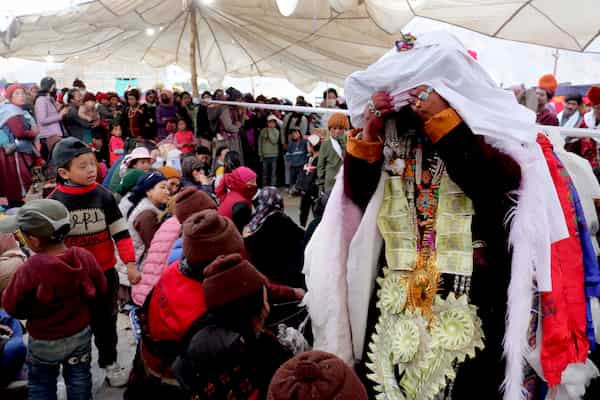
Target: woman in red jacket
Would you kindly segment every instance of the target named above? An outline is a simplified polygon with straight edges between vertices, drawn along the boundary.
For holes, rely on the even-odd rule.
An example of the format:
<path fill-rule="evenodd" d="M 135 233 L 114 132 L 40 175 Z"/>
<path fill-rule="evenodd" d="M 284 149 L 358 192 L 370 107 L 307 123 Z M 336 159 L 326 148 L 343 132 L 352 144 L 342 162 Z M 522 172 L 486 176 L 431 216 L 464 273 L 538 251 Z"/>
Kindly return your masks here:
<path fill-rule="evenodd" d="M 218 213 L 223 216 L 229 217 L 235 221 L 234 210 L 238 210 L 244 203 L 250 210 L 252 206 L 252 200 L 257 191 L 256 177 L 256 173 L 247 167 L 238 167 L 233 172 L 226 174 L 216 190 L 216 194 L 221 203 L 218 209 Z"/>

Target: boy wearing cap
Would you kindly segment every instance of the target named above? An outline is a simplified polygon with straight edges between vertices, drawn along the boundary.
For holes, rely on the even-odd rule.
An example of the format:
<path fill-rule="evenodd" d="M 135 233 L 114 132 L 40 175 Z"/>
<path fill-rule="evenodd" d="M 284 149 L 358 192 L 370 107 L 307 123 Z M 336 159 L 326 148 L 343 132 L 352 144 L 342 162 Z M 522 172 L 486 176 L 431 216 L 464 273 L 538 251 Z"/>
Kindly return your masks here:
<path fill-rule="evenodd" d="M 96 160 L 89 147 L 76 138 L 69 137 L 56 144 L 53 150 L 52 160 L 57 168 L 57 172 L 64 183 L 59 184 L 49 197 L 62 203 L 69 209 L 71 218 L 71 231 L 65 239 L 65 244 L 69 247 L 76 246 L 85 248 L 93 254 L 104 272 L 107 282 L 107 291 L 94 309 L 94 318 L 92 322 L 95 343 L 99 352 L 99 366 L 106 369 L 106 376 L 111 386 L 121 386 L 126 384 L 129 374 L 117 364 L 117 295 L 119 287 L 119 279 L 116 269 L 115 244 L 121 260 L 127 265 L 128 278 L 133 285 L 140 281 L 140 274 L 135 265 L 135 254 L 132 241 L 127 228 L 127 224 L 121 213 L 111 192 L 96 183 Z"/>
<path fill-rule="evenodd" d="M 262 182 L 263 186 L 276 186 L 277 176 L 277 162 L 279 155 L 280 132 L 277 126 L 277 119 L 274 115 L 270 115 L 267 119 L 267 127 L 262 129 L 259 135 L 258 144 L 258 149 L 259 157 L 262 163 L 262 169 L 263 173 L 262 178 Z"/>
<path fill-rule="evenodd" d="M 29 333 L 28 350 L 28 391 L 30 399 L 48 399 L 56 397 L 56 381 L 61 365 L 69 399 L 90 399 L 92 384 L 90 367 L 91 355 L 91 313 L 88 306 L 99 298 L 106 289 L 107 281 L 97 261 L 89 251 L 76 247 L 68 248 L 64 241 L 70 230 L 71 218 L 65 206 L 56 200 L 44 199 L 30 201 L 18 210 L 15 216 L 8 217 L 0 221 L 0 231 L 6 233 L 20 231 L 29 247 L 35 254 L 20 266 L 2 296 L 2 304 L 6 311 L 14 317 L 27 320 L 27 329 Z"/>

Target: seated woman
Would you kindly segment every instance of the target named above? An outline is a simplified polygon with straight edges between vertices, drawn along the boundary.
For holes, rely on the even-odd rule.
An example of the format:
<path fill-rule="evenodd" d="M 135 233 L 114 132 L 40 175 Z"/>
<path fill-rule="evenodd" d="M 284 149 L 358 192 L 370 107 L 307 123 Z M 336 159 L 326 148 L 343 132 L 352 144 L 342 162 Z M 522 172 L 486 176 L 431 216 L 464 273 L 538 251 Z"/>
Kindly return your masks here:
<path fill-rule="evenodd" d="M 237 254 L 243 251 L 243 241 L 230 219 L 219 216 L 214 210 L 207 209 L 189 216 L 183 224 L 183 258 L 165 269 L 146 299 L 140 311 L 141 336 L 126 396 L 131 399 L 148 398 L 190 399 L 177 384 L 171 366 L 180 351 L 184 337 L 194 322 L 204 315 L 206 311 L 203 270 L 212 264 L 231 254 Z"/>
<path fill-rule="evenodd" d="M 291 218 L 284 213 L 284 201 L 276 187 L 265 187 L 258 192 L 253 201 L 255 209 L 254 215 L 244 231 L 245 243 L 249 261 L 262 273 L 270 279 L 276 282 L 297 288 L 305 288 L 304 277 L 302 270 L 304 259 L 304 230 L 297 225 Z"/>
<path fill-rule="evenodd" d="M 216 189 L 216 194 L 221 202 L 218 209 L 219 214 L 231 218 L 235 220 L 234 212 L 234 206 L 239 203 L 243 203 L 251 207 L 253 198 L 257 190 L 256 180 L 257 176 L 255 172 L 246 167 L 238 167 L 233 172 L 225 174 L 223 179 L 220 184 Z"/>
<path fill-rule="evenodd" d="M 183 352 L 174 362 L 173 370 L 180 385 L 191 398 L 206 399 L 252 399 L 265 398 L 270 381 L 278 368 L 292 356 L 265 327 L 264 323 L 269 313 L 269 307 L 267 295 L 267 279 L 237 253 L 218 259 L 204 270 L 204 279 L 203 284 L 207 314 L 197 322 L 198 329 L 191 337 Z"/>
<path fill-rule="evenodd" d="M 208 169 L 206 164 L 199 160 L 193 154 L 184 158 L 182 162 L 182 174 L 183 176 L 182 187 L 193 187 L 208 194 L 212 195 L 214 191 L 213 186 L 213 179 L 208 177 L 207 169 Z"/>
<path fill-rule="evenodd" d="M 173 262 L 181 259 L 183 250 L 181 237 L 183 224 L 188 217 L 198 212 L 208 209 L 216 210 L 217 206 L 213 199 L 203 192 L 190 187 L 185 189 L 176 195 L 174 205 L 174 215 L 166 219 L 157 230 L 147 251 L 147 256 L 143 262 L 142 274 L 142 278 L 140 282 L 132 288 L 132 297 L 136 305 L 142 306 L 149 293 L 162 275 L 165 269 Z M 180 250 L 173 260 L 170 260 L 170 254 L 176 242 L 180 242 L 178 248 Z M 152 213 L 151 209 L 140 213 L 139 218 L 144 218 L 144 213 Z M 152 214 L 148 216 L 152 219 Z"/>
<path fill-rule="evenodd" d="M 127 219 L 128 229 L 133 241 L 136 257 L 136 264 L 140 270 L 141 265 L 151 241 L 154 235 L 160 226 L 161 219 L 158 215 L 162 212 L 161 210 L 167 203 L 169 199 L 169 193 L 167 187 L 167 179 L 159 172 L 149 172 L 138 179 L 137 183 L 128 199 L 132 204 L 125 216 Z M 130 287 L 126 266 L 118 262 L 117 267 L 119 274 L 121 286 Z M 130 301 L 130 296 L 122 292 L 123 300 Z M 140 215 L 145 211 L 150 211 L 151 214 Z"/>

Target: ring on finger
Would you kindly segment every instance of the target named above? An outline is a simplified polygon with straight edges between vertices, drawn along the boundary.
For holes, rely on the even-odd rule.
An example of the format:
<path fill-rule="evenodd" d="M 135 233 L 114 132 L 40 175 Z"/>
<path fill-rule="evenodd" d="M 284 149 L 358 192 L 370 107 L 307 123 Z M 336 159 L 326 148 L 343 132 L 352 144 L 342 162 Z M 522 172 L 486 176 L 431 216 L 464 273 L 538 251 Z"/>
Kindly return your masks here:
<path fill-rule="evenodd" d="M 368 104 L 368 108 L 369 112 L 375 114 L 376 117 L 379 118 L 382 116 L 381 111 L 376 108 L 373 101 L 369 99 Z"/>
<path fill-rule="evenodd" d="M 428 86 L 426 90 L 422 92 L 417 96 L 419 100 L 424 101 L 428 99 L 430 95 L 433 91 L 433 87 L 429 86 Z"/>

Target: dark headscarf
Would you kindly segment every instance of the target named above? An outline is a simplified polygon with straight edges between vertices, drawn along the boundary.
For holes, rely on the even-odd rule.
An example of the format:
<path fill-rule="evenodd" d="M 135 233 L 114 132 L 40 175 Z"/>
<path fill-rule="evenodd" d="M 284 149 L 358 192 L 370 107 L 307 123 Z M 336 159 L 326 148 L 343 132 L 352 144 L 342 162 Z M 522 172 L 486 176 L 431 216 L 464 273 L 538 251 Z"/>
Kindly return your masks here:
<path fill-rule="evenodd" d="M 270 215 L 276 212 L 283 212 L 284 206 L 283 198 L 276 187 L 263 187 L 257 194 L 253 200 L 253 204 L 255 208 L 255 212 L 248 225 L 250 234 L 256 232 L 262 225 Z"/>

